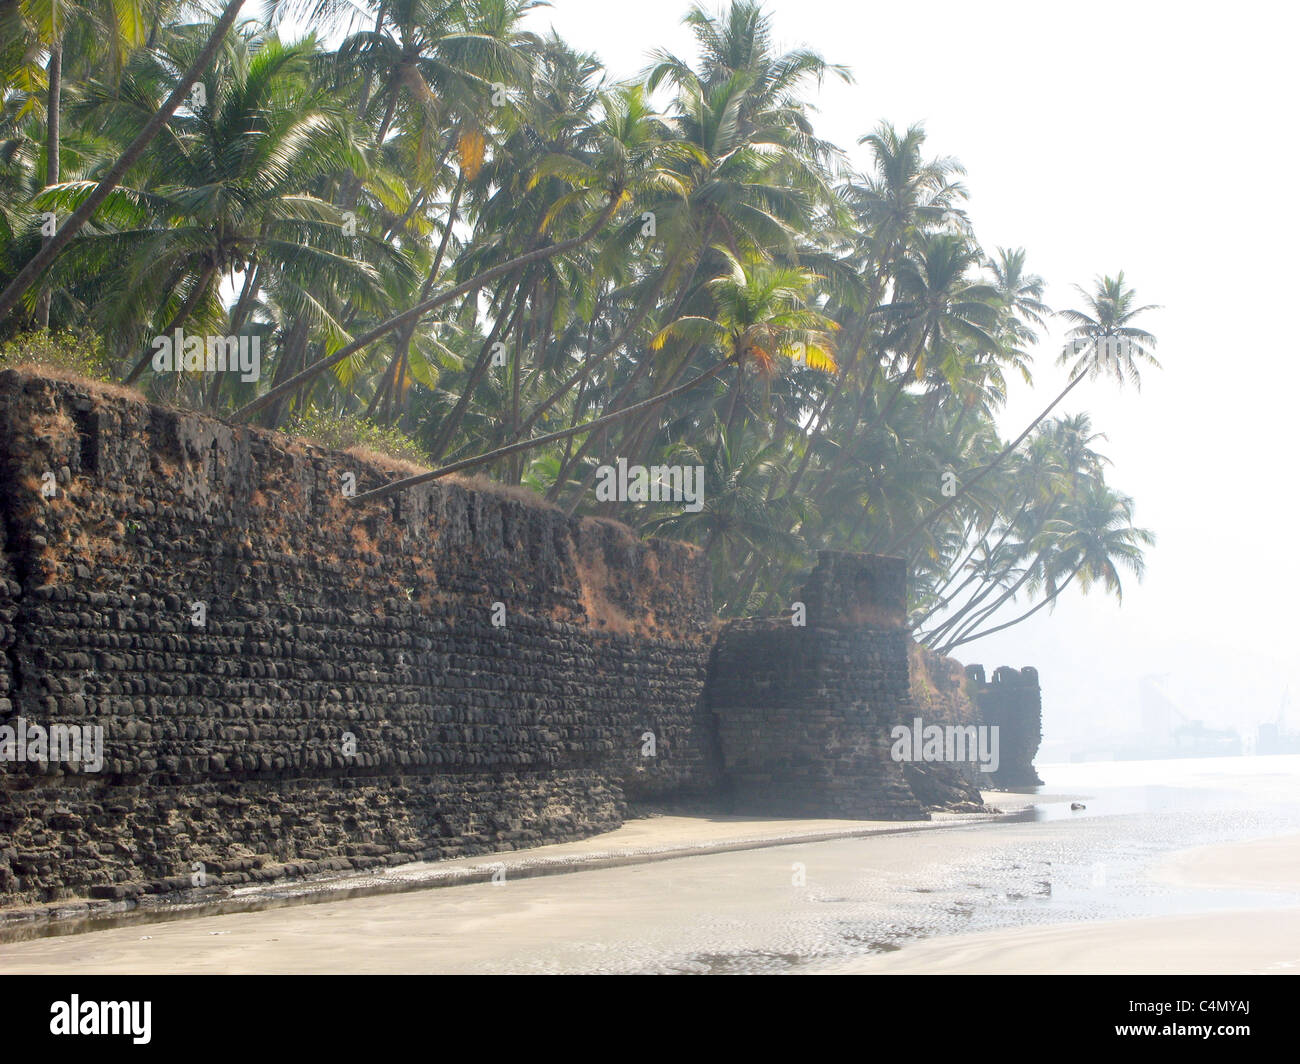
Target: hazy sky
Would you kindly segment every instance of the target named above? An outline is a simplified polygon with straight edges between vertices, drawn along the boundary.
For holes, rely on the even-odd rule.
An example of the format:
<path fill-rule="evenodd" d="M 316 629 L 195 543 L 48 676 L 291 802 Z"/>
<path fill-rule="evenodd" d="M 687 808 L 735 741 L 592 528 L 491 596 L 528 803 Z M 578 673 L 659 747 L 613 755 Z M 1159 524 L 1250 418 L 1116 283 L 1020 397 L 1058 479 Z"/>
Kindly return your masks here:
<path fill-rule="evenodd" d="M 1137 499 L 1137 521 L 1158 534 L 1144 582 L 1126 581 L 1124 602 L 1067 591 L 1054 611 L 962 649 L 962 660 L 1040 668 L 1048 738 L 1136 728 L 1140 676 L 1167 673 L 1166 693 L 1193 717 L 1248 727 L 1275 714 L 1286 684 L 1300 706 L 1300 675 L 1294 643 L 1300 576 L 1296 558 L 1295 398 L 1300 382 L 1295 339 L 1285 330 L 1294 280 L 1286 271 L 1300 226 L 1277 188 L 1296 167 L 1294 52 L 1300 19 L 1293 5 L 1253 2 L 1224 5 L 1103 0 L 1064 5 L 1033 2 L 932 0 L 924 5 L 815 0 L 768 0 L 781 47 L 808 46 L 853 69 L 855 83 L 828 82 L 816 96 L 820 133 L 860 155 L 855 141 L 883 118 L 899 126 L 924 121 L 931 153 L 956 156 L 965 166 L 975 229 L 984 247 L 1025 246 L 1030 268 L 1047 278 L 1049 306 L 1079 306 L 1072 284 L 1123 269 L 1144 303 L 1162 305 L 1142 323 L 1158 335 L 1163 371 L 1148 372 L 1140 395 L 1103 382 L 1084 382 L 1057 412 L 1088 411 L 1108 439 L 1112 483 Z M 694 56 L 682 0 L 558 0 L 529 17 L 534 29 L 556 28 L 571 44 L 597 53 L 617 77 L 640 71 L 652 46 Z M 1034 387 L 1014 389 L 1001 425 L 1016 435 L 1064 382 L 1053 364 L 1062 329 L 1039 348 Z"/>
<path fill-rule="evenodd" d="M 1123 269 L 1144 303 L 1162 305 L 1144 324 L 1158 335 L 1162 370 L 1147 373 L 1140 394 L 1097 381 L 1079 385 L 1061 410 L 1087 410 L 1107 436 L 1113 484 L 1137 498 L 1137 522 L 1159 534 L 1144 581 L 1128 580 L 1122 608 L 1096 591 L 1086 599 L 1067 589 L 1055 611 L 961 649 L 964 661 L 1038 666 L 1044 689 L 1047 738 L 1136 726 L 1138 679 L 1169 672 L 1164 690 L 1193 717 L 1246 724 L 1274 716 L 1286 682 L 1300 705 L 1295 643 L 1300 576 L 1295 547 L 1297 341 L 1285 329 L 1295 282 L 1285 264 L 1300 240 L 1295 210 L 1272 200 L 1296 164 L 1294 53 L 1300 19 L 1294 6 L 1250 2 L 1224 5 L 1094 1 L 1084 4 L 934 0 L 924 5 L 812 0 L 768 0 L 781 47 L 808 46 L 853 69 L 855 84 L 827 83 L 817 96 L 821 133 L 847 148 L 883 118 L 899 126 L 924 121 L 931 153 L 954 155 L 967 167 L 971 215 L 983 246 L 1025 246 L 1031 268 L 1049 280 L 1047 302 L 1056 309 L 1080 304 L 1071 285 Z M 617 75 L 642 69 L 647 48 L 665 45 L 684 57 L 693 54 L 680 0 L 619 5 L 606 0 L 556 0 L 532 21 L 601 56 Z M 1060 390 L 1056 339 L 1039 348 L 1034 387 L 1015 390 L 1001 424 L 1015 434 Z"/>

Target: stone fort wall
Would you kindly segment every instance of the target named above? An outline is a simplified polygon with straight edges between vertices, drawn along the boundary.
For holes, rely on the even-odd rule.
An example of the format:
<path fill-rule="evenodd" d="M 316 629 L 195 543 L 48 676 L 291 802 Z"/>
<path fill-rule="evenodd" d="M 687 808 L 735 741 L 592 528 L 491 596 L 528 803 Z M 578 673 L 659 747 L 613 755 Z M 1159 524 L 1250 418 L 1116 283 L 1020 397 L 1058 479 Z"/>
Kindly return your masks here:
<path fill-rule="evenodd" d="M 224 872 L 226 881 L 469 854 L 580 837 L 619 825 L 629 802 L 713 788 L 719 771 L 701 693 L 711 617 L 708 568 L 692 546 L 639 539 L 615 523 L 572 520 L 526 496 L 440 482 L 379 503 L 355 506 L 343 495 L 344 474 L 355 475 L 357 493 L 393 479 L 393 471 L 294 440 L 11 370 L 0 374 L 0 496 L 3 500 L 0 612 L 0 724 L 84 723 L 104 728 L 104 765 L 93 775 L 74 763 L 7 762 L 0 766 L 0 899 L 36 900 L 63 893 L 125 896 L 188 884 L 194 861 Z M 654 734 L 654 757 L 642 756 L 647 732 Z"/>
<path fill-rule="evenodd" d="M 824 553 L 804 590 L 807 626 L 767 618 L 715 626 L 706 560 L 694 546 L 639 538 L 617 522 L 571 519 L 527 493 L 447 479 L 364 505 L 348 499 L 400 474 L 381 462 L 146 402 L 128 393 L 11 370 L 0 372 L 0 730 L 60 723 L 103 728 L 103 765 L 93 773 L 77 762 L 0 759 L 0 907 L 76 896 L 123 899 L 188 889 L 199 866 L 210 889 L 312 873 L 507 850 L 606 832 L 643 807 L 702 802 L 741 813 L 918 818 L 937 805 L 977 807 L 979 793 L 959 769 L 891 763 L 882 729 L 922 708 L 928 719 L 968 719 L 974 712 L 955 663 L 923 658 L 901 629 L 905 579 L 900 561 Z"/>
<path fill-rule="evenodd" d="M 983 722 L 1000 727 L 1002 750 L 1002 761 L 999 772 L 993 774 L 993 785 L 1000 787 L 1031 787 L 1043 784 L 1033 765 L 1041 743 L 1042 704 L 1038 672 L 1033 666 L 1020 669 L 1004 666 L 994 670 L 991 681 L 987 679 L 982 665 L 967 666 L 968 688 Z"/>

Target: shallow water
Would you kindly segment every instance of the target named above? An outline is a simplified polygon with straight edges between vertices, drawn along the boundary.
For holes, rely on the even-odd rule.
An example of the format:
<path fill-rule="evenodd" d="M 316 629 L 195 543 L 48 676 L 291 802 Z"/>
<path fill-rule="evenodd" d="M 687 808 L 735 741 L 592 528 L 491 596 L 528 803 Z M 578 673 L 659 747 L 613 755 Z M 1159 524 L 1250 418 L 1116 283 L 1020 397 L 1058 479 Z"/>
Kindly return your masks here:
<path fill-rule="evenodd" d="M 798 904 L 729 936 L 725 921 L 706 921 L 703 938 L 719 943 L 672 960 L 659 959 L 645 966 L 615 964 L 611 970 L 699 972 L 767 972 L 807 970 L 860 955 L 896 951 L 924 938 L 1034 925 L 1300 905 L 1300 882 L 1291 890 L 1204 889 L 1164 882 L 1151 873 L 1164 856 L 1187 848 L 1300 833 L 1300 757 L 1283 757 L 1050 765 L 1039 769 L 1045 783 L 1034 792 L 1077 795 L 1087 809 L 1071 810 L 1071 800 L 1043 802 L 1016 816 L 1011 826 L 974 824 L 925 840 L 938 854 L 919 866 L 895 868 L 873 855 L 903 845 L 902 837 L 842 840 L 782 849 L 791 860 L 806 864 L 808 883 Z M 1002 840 L 991 846 L 963 846 L 952 836 L 969 832 Z M 730 937 L 763 938 L 764 944 L 726 950 L 720 941 Z M 527 970 L 548 970 L 545 961 Z"/>
<path fill-rule="evenodd" d="M 169 911 L 147 926 L 139 914 L 98 923 L 120 925 L 85 936 L 12 945 L 8 960 L 47 964 L 55 970 L 302 971 L 659 972 L 693 973 L 810 971 L 857 957 L 905 949 L 922 938 L 1028 925 L 1300 905 L 1300 889 L 1272 891 L 1192 889 L 1160 880 L 1152 870 L 1169 853 L 1198 846 L 1300 833 L 1300 756 L 1042 766 L 1044 800 L 1010 822 L 979 822 L 941 829 L 724 853 L 511 882 L 500 888 L 483 882 L 342 901 L 337 894 L 315 905 L 187 919 Z M 1087 805 L 1075 812 L 1065 794 Z"/>
<path fill-rule="evenodd" d="M 1004 831 L 1004 844 L 965 853 L 955 845 L 951 855 L 900 876 L 866 874 L 831 895 L 810 890 L 808 910 L 824 905 L 837 911 L 835 929 L 846 948 L 840 949 L 813 930 L 825 920 L 811 913 L 793 914 L 792 930 L 806 923 L 807 945 L 781 953 L 698 954 L 686 971 L 774 971 L 854 955 L 896 951 L 917 939 L 1041 924 L 1201 913 L 1232 909 L 1268 908 L 1300 904 L 1300 882 L 1289 890 L 1204 889 L 1164 882 L 1152 875 L 1154 865 L 1169 854 L 1189 848 L 1300 833 L 1300 757 L 1281 757 L 1048 765 L 1039 769 L 1045 784 L 1026 793 L 1079 795 L 1087 809 L 1072 811 L 1070 800 L 1040 803 L 1015 816 L 1012 830 L 977 824 L 953 831 Z M 819 845 L 828 854 L 884 840 L 846 840 Z"/>

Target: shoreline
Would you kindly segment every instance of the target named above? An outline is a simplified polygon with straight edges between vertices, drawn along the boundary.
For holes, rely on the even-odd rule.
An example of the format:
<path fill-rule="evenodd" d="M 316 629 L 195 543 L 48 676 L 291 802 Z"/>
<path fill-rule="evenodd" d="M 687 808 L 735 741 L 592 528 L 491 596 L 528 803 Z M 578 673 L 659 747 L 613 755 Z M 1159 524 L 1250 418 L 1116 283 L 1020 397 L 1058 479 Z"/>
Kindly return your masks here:
<path fill-rule="evenodd" d="M 1169 916 L 1046 925 L 928 939 L 895 954 L 879 955 L 832 965 L 805 974 L 916 975 L 941 974 L 966 975 L 1189 975 L 1300 974 L 1300 906 L 1260 910 L 1227 910 L 1188 916 Z"/>
<path fill-rule="evenodd" d="M 917 833 L 997 822 L 1015 822 L 1034 806 L 1069 802 L 1079 796 L 984 791 L 984 800 L 996 813 L 934 813 L 928 821 L 886 821 L 814 819 L 779 819 L 723 815 L 652 815 L 628 821 L 619 828 L 580 840 L 438 861 L 412 861 L 377 869 L 322 872 L 308 876 L 224 889 L 219 896 L 146 896 L 137 900 L 68 899 L 0 910 L 0 944 L 89 933 L 109 928 L 160 923 L 429 890 L 490 881 L 500 869 L 509 879 L 526 879 L 708 855 L 846 839 Z"/>
<path fill-rule="evenodd" d="M 995 896 L 1012 885 L 995 877 L 1012 860 L 1021 887 L 1050 872 L 1051 852 L 1025 862 L 1026 845 L 1052 846 L 1077 834 L 1069 822 L 1031 822 L 1013 813 L 1001 817 L 862 831 L 827 839 L 839 829 L 823 824 L 813 839 L 795 843 L 790 823 L 714 821 L 654 817 L 627 825 L 625 849 L 647 851 L 639 867 L 589 867 L 579 879 L 543 874 L 508 879 L 509 888 L 431 889 L 416 884 L 389 896 L 350 897 L 337 880 L 302 904 L 274 902 L 254 912 L 227 912 L 199 920 L 145 913 L 89 934 L 58 934 L 0 945 L 0 971 L 13 974 L 355 973 L 710 972 L 767 970 L 792 973 L 1200 973 L 1300 971 L 1300 899 L 1289 855 L 1300 854 L 1300 834 L 1173 851 L 1143 867 L 1143 878 L 1235 886 L 1227 871 L 1275 889 L 1256 909 L 1239 909 L 1230 893 L 1200 909 L 1169 915 L 1112 916 L 1080 923 L 1076 917 L 951 934 L 925 918 L 979 887 Z M 702 830 L 712 832 L 715 852 L 677 863 L 649 851 Z M 882 909 L 899 936 L 872 930 L 871 912 Z M 1252 853 L 1288 856 L 1251 870 Z M 791 865 L 807 872 L 807 885 L 791 882 Z M 780 826 L 784 837 L 753 835 Z M 1025 807 L 1048 796 L 1023 796 Z"/>
<path fill-rule="evenodd" d="M 1170 853 L 1153 865 L 1150 878 L 1173 885 L 1226 891 L 1240 889 L 1278 892 L 1279 905 L 1271 908 L 1231 909 L 1203 913 L 1043 925 L 926 939 L 895 954 L 877 955 L 830 966 L 814 974 L 1300 974 L 1300 906 L 1293 902 L 1300 893 L 1300 834 L 1284 834 L 1258 839 L 1190 848 Z M 1290 893 L 1291 905 L 1282 901 Z"/>

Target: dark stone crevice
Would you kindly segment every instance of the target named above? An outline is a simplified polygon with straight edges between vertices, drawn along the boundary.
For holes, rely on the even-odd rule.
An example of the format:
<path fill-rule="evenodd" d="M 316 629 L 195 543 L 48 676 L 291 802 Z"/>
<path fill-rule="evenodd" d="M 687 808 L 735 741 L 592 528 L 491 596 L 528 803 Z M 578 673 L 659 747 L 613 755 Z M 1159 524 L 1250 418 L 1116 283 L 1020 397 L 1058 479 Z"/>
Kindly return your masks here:
<path fill-rule="evenodd" d="M 0 907 L 90 894 L 119 899 L 183 889 L 194 861 L 222 869 L 208 889 L 314 871 L 499 851 L 585 837 L 617 827 L 630 812 L 679 807 L 779 816 L 919 818 L 979 793 L 946 766 L 909 771 L 891 759 L 887 730 L 916 709 L 909 639 L 901 624 L 905 577 L 902 560 L 824 552 L 807 585 L 808 626 L 794 629 L 787 618 L 731 622 L 715 635 L 707 559 L 692 545 L 639 538 L 612 520 L 578 520 L 516 494 L 441 480 L 400 499 L 355 506 L 340 495 L 341 474 L 356 473 L 358 492 L 388 481 L 393 471 L 277 434 L 157 407 L 85 384 L 0 372 L 0 577 L 1 707 L 20 705 L 29 720 L 103 727 L 105 766 L 95 775 L 67 763 L 0 765 Z M 49 505 L 30 496 L 42 470 L 79 469 Z M 929 714 L 969 715 L 971 703 L 946 679 Z M 208 602 L 206 627 L 190 624 L 189 602 Z M 490 624 L 493 601 L 507 603 L 506 627 Z M 644 731 L 655 733 L 655 756 L 642 756 Z"/>

